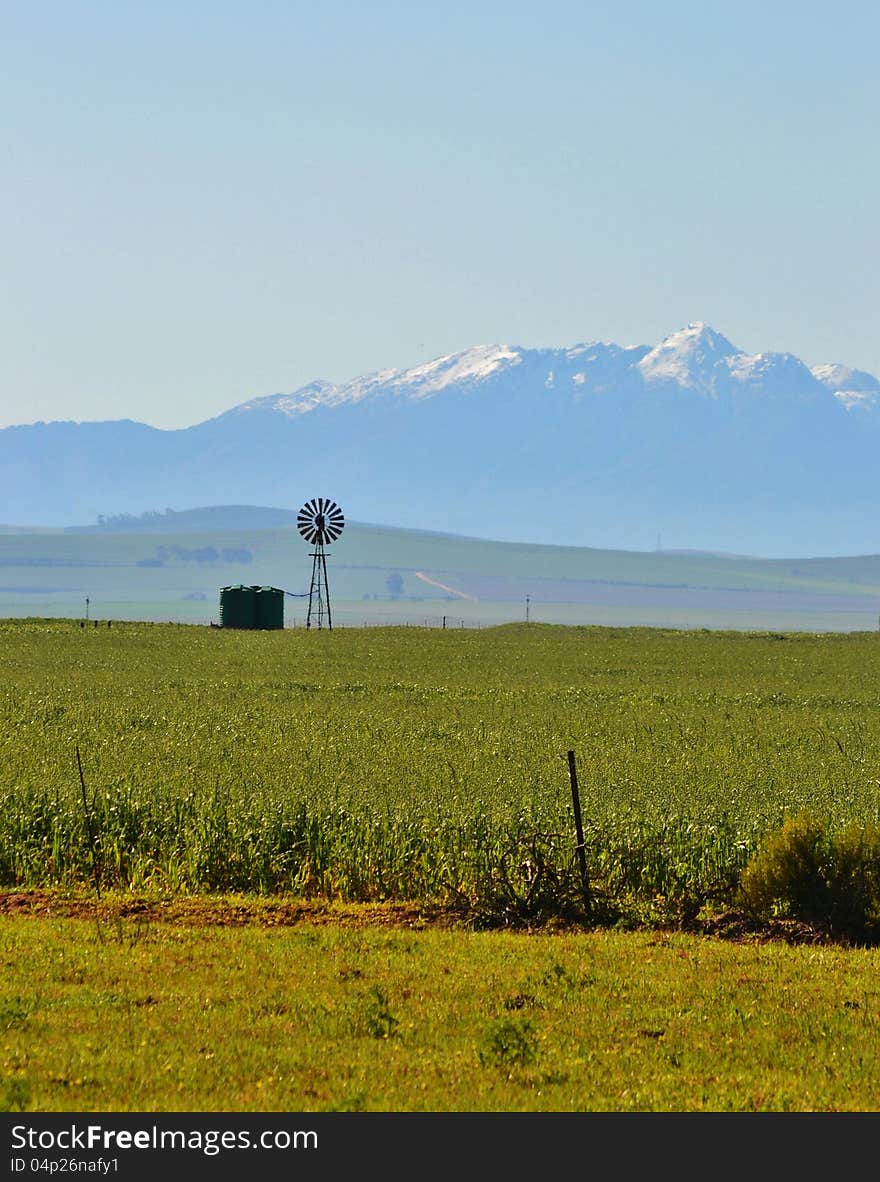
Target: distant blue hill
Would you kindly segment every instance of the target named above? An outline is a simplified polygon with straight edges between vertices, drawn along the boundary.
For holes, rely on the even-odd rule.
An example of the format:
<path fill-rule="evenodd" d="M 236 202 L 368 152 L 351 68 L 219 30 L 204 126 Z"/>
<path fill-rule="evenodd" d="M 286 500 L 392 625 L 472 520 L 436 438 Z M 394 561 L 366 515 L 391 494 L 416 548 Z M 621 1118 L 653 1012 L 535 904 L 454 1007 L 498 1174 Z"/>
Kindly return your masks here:
<path fill-rule="evenodd" d="M 102 515 L 95 524 L 65 527 L 65 532 L 74 534 L 187 533 L 272 529 L 282 526 L 295 526 L 297 518 L 296 510 L 246 505 L 224 505 L 182 510 L 147 511 L 141 514 Z"/>

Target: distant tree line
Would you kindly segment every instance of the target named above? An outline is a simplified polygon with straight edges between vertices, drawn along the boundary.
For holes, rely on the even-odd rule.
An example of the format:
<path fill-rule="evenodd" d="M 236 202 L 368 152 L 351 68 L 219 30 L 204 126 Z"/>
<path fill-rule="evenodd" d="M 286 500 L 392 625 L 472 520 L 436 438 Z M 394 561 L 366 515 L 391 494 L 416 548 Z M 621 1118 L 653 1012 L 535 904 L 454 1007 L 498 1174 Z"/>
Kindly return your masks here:
<path fill-rule="evenodd" d="M 213 506 L 183 510 L 150 510 L 136 515 L 131 513 L 101 514 L 97 516 L 95 526 L 67 527 L 76 532 L 149 532 L 174 533 L 224 529 L 262 529 L 296 525 L 296 515 L 293 511 L 274 508 L 232 505 L 228 506 Z"/>
<path fill-rule="evenodd" d="M 169 508 L 163 511 L 155 510 L 147 511 L 138 515 L 126 513 L 111 515 L 98 514 L 97 523 L 99 528 L 118 532 L 156 524 L 161 521 L 166 521 L 171 517 L 175 516 L 175 511 Z"/>
<path fill-rule="evenodd" d="M 172 562 L 194 562 L 200 564 L 211 564 L 221 561 L 225 563 L 251 564 L 253 557 L 251 551 L 245 548 L 217 548 L 213 546 L 190 548 L 177 545 L 167 546 L 161 545 L 156 548 L 155 557 L 140 560 L 137 565 L 144 567 L 160 567 Z"/>

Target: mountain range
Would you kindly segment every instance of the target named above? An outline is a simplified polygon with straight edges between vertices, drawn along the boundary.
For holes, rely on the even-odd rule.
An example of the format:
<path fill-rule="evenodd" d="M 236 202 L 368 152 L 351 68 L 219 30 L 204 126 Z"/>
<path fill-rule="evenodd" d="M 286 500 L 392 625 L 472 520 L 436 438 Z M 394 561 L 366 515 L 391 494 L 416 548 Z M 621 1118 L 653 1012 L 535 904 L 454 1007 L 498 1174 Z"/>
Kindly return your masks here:
<path fill-rule="evenodd" d="M 40 423 L 0 429 L 0 521 L 19 526 L 86 524 L 110 515 L 218 504 L 298 506 L 313 496 L 331 496 L 353 520 L 502 540 L 624 549 L 689 548 L 771 556 L 876 553 L 880 546 L 874 503 L 880 426 L 880 381 L 838 363 L 810 367 L 789 353 L 747 354 L 706 324 L 697 321 L 652 346 L 591 342 L 560 349 L 481 345 L 410 369 L 386 369 L 340 385 L 318 380 L 293 392 L 255 398 L 204 422 L 179 430 L 160 430 L 132 420 Z"/>

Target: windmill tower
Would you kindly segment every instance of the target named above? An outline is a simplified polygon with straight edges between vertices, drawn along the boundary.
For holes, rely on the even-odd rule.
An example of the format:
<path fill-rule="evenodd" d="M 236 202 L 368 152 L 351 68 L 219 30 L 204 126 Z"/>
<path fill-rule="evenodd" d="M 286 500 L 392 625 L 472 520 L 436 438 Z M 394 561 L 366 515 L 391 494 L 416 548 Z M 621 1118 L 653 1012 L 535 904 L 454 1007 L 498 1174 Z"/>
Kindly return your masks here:
<path fill-rule="evenodd" d="M 323 628 L 325 617 L 328 629 L 333 630 L 327 574 L 325 545 L 336 540 L 344 529 L 344 517 L 338 506 L 328 498 L 313 498 L 304 505 L 298 514 L 297 523 L 300 534 L 315 547 L 310 554 L 313 560 L 306 627 L 311 628 L 313 620 L 318 629 Z"/>

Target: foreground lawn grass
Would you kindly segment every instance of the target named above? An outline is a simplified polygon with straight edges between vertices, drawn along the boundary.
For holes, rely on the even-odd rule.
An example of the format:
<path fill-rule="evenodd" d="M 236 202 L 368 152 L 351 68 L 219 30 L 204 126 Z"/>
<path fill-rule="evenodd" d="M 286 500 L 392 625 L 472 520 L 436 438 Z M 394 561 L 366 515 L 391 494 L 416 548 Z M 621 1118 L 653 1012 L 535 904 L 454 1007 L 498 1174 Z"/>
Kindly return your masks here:
<path fill-rule="evenodd" d="M 39 1111 L 504 1111 L 877 1110 L 880 1095 L 880 950 L 762 943 L 738 944 L 680 934 L 601 932 L 523 934 L 361 924 L 329 910 L 320 922 L 247 926 L 6 915 L 0 920 L 0 1108 Z"/>

